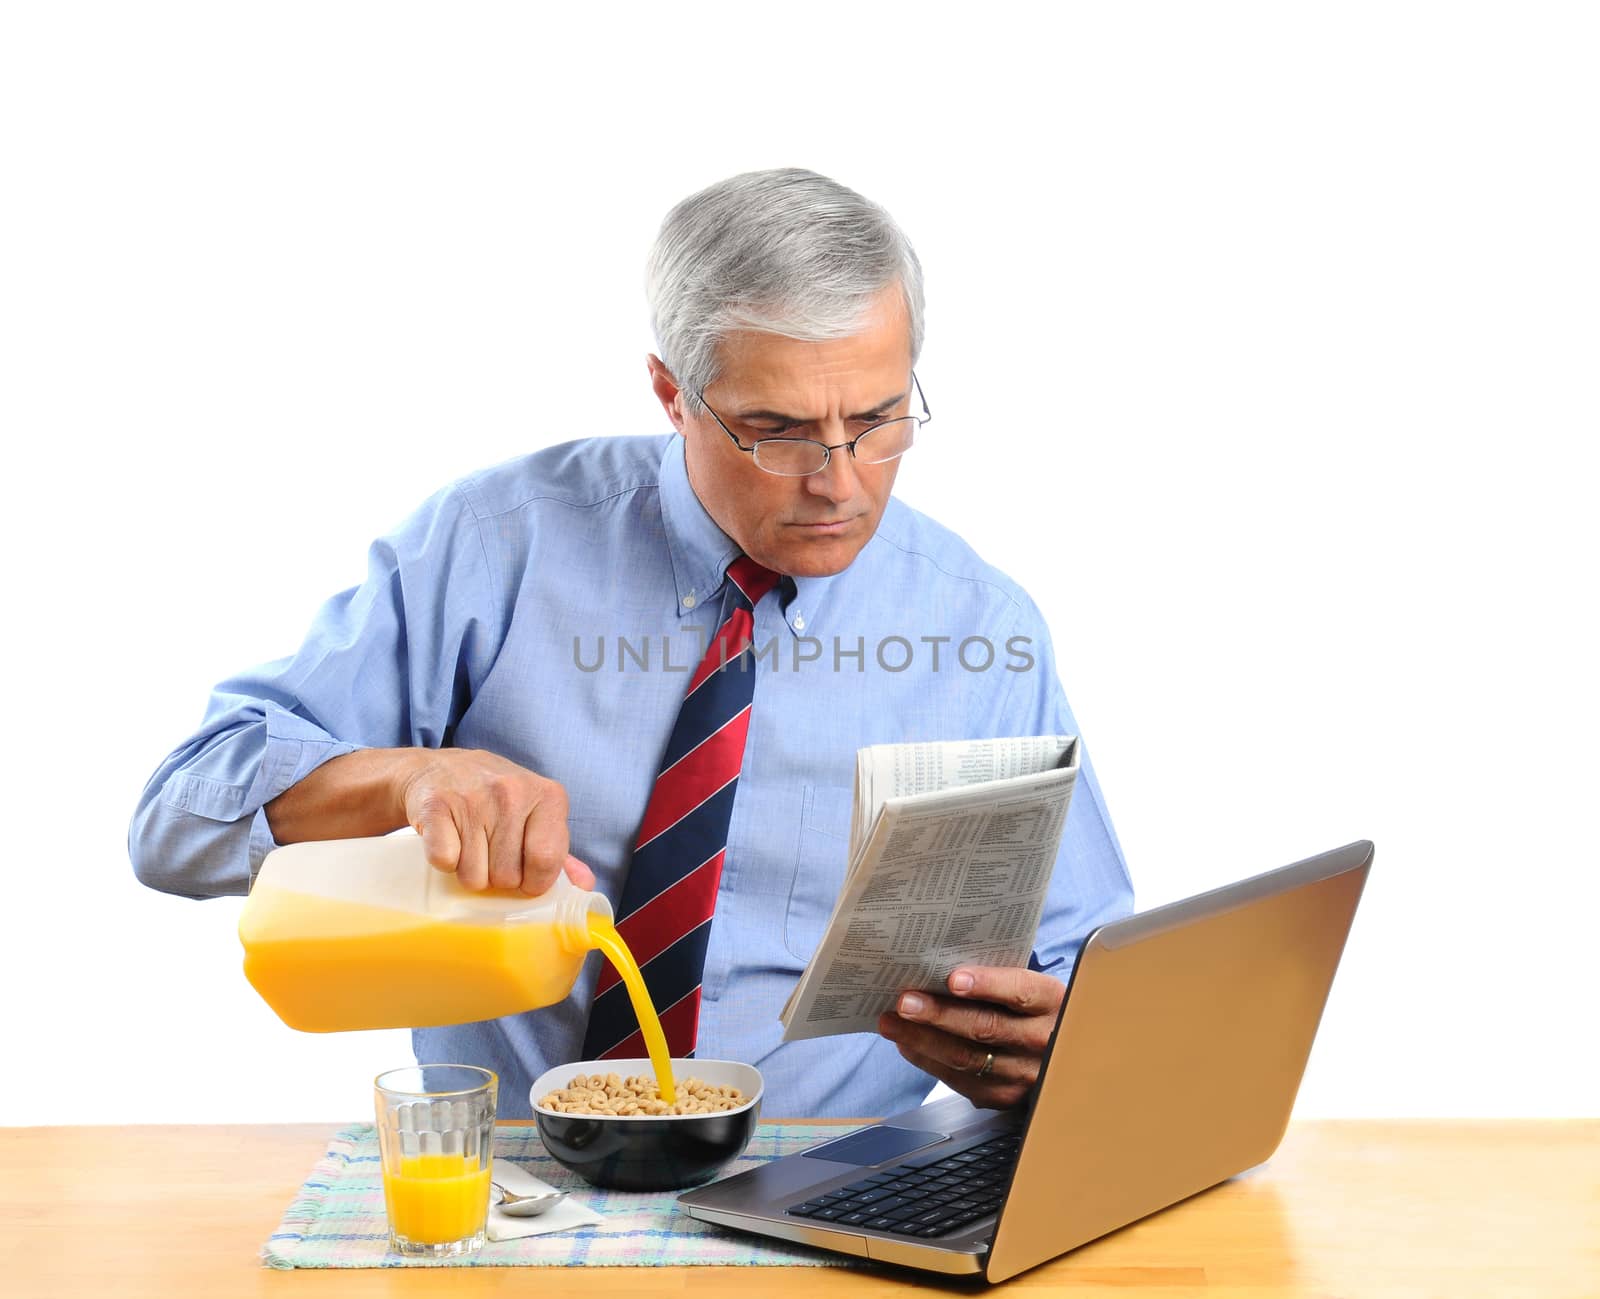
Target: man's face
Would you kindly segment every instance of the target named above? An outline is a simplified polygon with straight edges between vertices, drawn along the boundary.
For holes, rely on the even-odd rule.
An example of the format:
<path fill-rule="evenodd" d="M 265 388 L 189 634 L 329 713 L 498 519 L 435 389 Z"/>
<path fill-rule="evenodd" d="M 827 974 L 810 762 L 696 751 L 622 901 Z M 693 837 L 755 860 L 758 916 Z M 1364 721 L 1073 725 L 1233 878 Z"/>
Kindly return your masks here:
<path fill-rule="evenodd" d="M 688 404 L 658 360 L 650 358 L 654 388 L 683 438 L 690 483 L 712 519 L 753 559 L 776 572 L 796 576 L 831 576 L 847 567 L 875 532 L 890 495 L 900 461 L 861 465 L 843 448 L 834 451 L 827 468 L 805 477 L 780 477 L 755 466 L 751 455 L 736 448 L 707 410 L 688 415 Z M 892 285 L 881 295 L 859 333 L 836 341 L 804 342 L 763 333 L 744 332 L 731 335 L 722 342 L 720 376 L 706 391 L 705 399 L 746 447 L 762 436 L 808 437 L 837 447 L 877 420 L 910 413 L 911 400 L 909 325 L 900 289 Z"/>

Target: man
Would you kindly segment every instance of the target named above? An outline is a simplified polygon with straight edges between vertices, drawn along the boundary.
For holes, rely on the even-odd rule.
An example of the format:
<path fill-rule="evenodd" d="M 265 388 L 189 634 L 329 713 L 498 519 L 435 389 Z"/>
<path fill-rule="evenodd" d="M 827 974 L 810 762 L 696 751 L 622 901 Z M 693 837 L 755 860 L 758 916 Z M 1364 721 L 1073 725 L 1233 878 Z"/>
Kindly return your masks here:
<path fill-rule="evenodd" d="M 1058 684 L 1048 635 L 1031 600 L 950 533 L 891 497 L 897 468 L 929 416 L 912 369 L 922 342 L 922 273 L 912 248 L 885 212 L 852 191 L 807 171 L 742 174 L 682 201 L 667 217 L 650 260 L 648 288 L 661 355 L 648 358 L 649 378 L 675 433 L 572 441 L 471 476 L 441 491 L 371 551 L 367 581 L 327 602 L 298 654 L 219 684 L 201 728 L 155 771 L 132 819 L 129 854 L 146 884 L 194 897 L 243 892 L 273 845 L 416 828 L 432 864 L 471 886 L 543 891 L 561 869 L 626 911 L 666 884 L 646 878 L 647 828 L 678 765 L 709 751 L 683 737 L 702 692 L 684 690 L 718 629 L 748 628 L 714 683 L 746 693 L 730 714 L 749 730 L 720 786 L 710 855 L 694 857 L 708 910 L 670 955 L 691 954 L 682 1030 L 700 1057 L 746 1059 L 762 1068 L 772 1113 L 874 1115 L 916 1104 L 938 1078 L 982 1105 L 1014 1105 L 1032 1084 L 1075 951 L 1091 928 L 1130 910 L 1130 882 L 1092 770 L 1084 759 L 1031 969 L 957 969 L 947 995 L 907 994 L 879 1032 L 783 1044 L 777 1013 L 818 941 L 845 874 L 855 750 L 866 744 L 1078 731 Z M 597 1051 L 604 1012 L 593 961 L 566 1003 L 516 1017 L 414 1032 L 417 1058 L 481 1063 L 502 1073 L 502 1114 L 527 1115 L 527 1083 L 547 1067 Z"/>

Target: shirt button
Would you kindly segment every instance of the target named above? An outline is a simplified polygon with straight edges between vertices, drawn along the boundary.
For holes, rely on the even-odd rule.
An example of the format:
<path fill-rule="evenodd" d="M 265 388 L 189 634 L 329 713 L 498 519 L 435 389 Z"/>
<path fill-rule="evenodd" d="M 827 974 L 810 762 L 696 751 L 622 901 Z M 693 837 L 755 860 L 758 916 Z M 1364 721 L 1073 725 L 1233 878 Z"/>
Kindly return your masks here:
<path fill-rule="evenodd" d="M 805 620 L 803 616 L 797 613 L 793 620 L 794 629 L 803 631 L 805 627 Z"/>
<path fill-rule="evenodd" d="M 696 604 L 696 597 L 692 592 L 682 597 L 682 604 L 685 609 L 693 609 Z"/>

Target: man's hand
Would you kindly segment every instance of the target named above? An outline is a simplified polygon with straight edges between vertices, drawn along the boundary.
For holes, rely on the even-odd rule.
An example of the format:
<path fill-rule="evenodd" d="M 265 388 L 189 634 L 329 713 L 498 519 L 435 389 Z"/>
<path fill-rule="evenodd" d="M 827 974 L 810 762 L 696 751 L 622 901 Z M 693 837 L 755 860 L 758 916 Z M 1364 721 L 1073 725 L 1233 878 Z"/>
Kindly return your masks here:
<path fill-rule="evenodd" d="M 563 869 L 578 886 L 592 889 L 595 877 L 585 864 L 568 853 L 567 796 L 561 785 L 488 751 L 448 748 L 428 751 L 415 768 L 402 773 L 397 794 L 406 819 L 422 838 L 428 862 L 441 871 L 454 872 L 462 885 L 470 889 L 511 888 L 532 896 L 546 892 Z"/>
<path fill-rule="evenodd" d="M 982 1108 L 1007 1108 L 1022 1101 L 1035 1082 L 1065 990 L 1064 984 L 1048 974 L 1010 967 L 961 966 L 948 979 L 951 997 L 909 990 L 901 995 L 896 1012 L 880 1015 L 879 1033 L 896 1044 L 906 1060 L 943 1082 Z M 992 1064 L 983 1069 L 992 1052 Z"/>

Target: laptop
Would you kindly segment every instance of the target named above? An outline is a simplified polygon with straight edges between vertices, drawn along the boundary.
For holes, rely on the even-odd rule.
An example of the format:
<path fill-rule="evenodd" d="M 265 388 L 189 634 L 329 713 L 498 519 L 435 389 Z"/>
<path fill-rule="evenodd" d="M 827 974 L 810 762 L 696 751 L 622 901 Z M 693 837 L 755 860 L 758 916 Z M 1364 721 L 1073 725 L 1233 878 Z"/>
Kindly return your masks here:
<path fill-rule="evenodd" d="M 1360 841 L 1262 875 L 1099 927 L 1081 947 L 1030 1101 L 1010 1111 L 978 1109 L 959 1096 L 945 1098 L 683 1195 L 677 1201 L 692 1216 L 729 1227 L 918 1269 L 1001 1281 L 1173 1204 L 1266 1161 L 1283 1138 L 1324 1005 L 1373 859 L 1373 843 Z"/>

